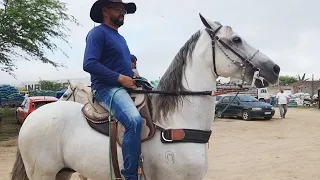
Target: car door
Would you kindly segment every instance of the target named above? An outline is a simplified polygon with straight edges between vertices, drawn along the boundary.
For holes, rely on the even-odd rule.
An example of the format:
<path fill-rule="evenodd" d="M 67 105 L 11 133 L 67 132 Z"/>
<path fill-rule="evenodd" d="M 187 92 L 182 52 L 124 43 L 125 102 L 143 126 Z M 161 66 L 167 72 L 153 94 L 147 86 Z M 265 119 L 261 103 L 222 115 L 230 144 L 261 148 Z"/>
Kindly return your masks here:
<path fill-rule="evenodd" d="M 230 105 L 230 108 L 228 108 L 229 110 L 230 115 L 237 116 L 240 114 L 241 114 L 242 110 L 242 105 L 240 103 L 239 99 L 236 97 L 232 102 Z M 231 101 L 233 98 L 232 96 Z"/>
<path fill-rule="evenodd" d="M 25 98 L 24 100 L 21 104 L 20 107 L 17 108 L 17 116 L 19 120 L 23 120 L 23 110 L 25 106 L 27 100 Z"/>
<path fill-rule="evenodd" d="M 220 112 L 224 110 L 224 113 L 223 111 L 223 115 L 229 115 L 230 113 L 230 106 L 225 110 L 223 109 L 225 109 L 228 104 L 229 104 L 230 100 L 230 96 L 229 96 L 222 97 L 222 101 L 221 99 L 219 106 L 219 110 Z"/>

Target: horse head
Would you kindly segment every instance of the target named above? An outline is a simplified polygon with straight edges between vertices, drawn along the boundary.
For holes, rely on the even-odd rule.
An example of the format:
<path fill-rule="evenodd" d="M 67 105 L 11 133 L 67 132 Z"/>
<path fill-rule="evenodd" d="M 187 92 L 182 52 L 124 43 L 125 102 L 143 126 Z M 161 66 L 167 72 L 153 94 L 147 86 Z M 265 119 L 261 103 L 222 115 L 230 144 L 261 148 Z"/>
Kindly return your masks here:
<path fill-rule="evenodd" d="M 193 34 L 185 44 L 181 48 L 160 80 L 155 90 L 162 91 L 197 91 L 216 90 L 216 80 L 218 76 L 227 77 L 232 77 L 241 79 L 245 82 L 251 83 L 259 88 L 266 87 L 277 82 L 279 77 L 280 67 L 264 54 L 251 46 L 228 26 L 223 26 L 218 22 L 213 22 L 206 19 L 200 13 L 200 18 L 205 28 L 200 30 Z M 168 115 L 172 114 L 175 119 L 186 119 L 183 114 L 189 114 L 194 111 L 195 106 L 199 106 L 201 110 L 193 113 L 195 119 L 199 119 L 199 117 L 210 117 L 215 107 L 215 98 L 206 98 L 199 96 L 169 96 L 153 95 L 152 99 L 154 118 L 158 120 L 163 119 L 168 119 Z M 209 120 L 205 126 L 210 127 Z"/>
<path fill-rule="evenodd" d="M 68 79 L 68 87 L 64 94 L 60 97 L 59 101 L 74 101 L 79 103 L 84 104 L 88 102 L 88 95 L 91 90 L 90 87 L 83 85 L 85 84 L 77 83 L 71 83 L 70 79 L 69 81 Z"/>
<path fill-rule="evenodd" d="M 217 22 L 213 22 L 205 18 L 200 14 L 200 18 L 204 26 L 205 26 L 205 30 L 202 31 L 208 42 L 203 45 L 206 49 L 203 59 L 212 67 L 216 76 L 231 77 L 237 78 L 245 81 L 251 84 L 253 80 L 255 80 L 254 85 L 258 88 L 266 87 L 270 84 L 275 84 L 278 80 L 280 71 L 280 67 L 267 56 L 255 48 L 249 45 L 241 36 L 234 32 L 230 26 L 224 26 Z"/>

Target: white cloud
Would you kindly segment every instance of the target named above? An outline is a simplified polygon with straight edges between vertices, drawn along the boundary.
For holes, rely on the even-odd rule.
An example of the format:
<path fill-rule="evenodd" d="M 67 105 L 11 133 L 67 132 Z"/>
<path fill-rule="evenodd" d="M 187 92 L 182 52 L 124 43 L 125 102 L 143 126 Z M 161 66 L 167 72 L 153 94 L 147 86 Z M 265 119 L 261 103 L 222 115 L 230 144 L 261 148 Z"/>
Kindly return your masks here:
<path fill-rule="evenodd" d="M 138 56 L 138 68 L 141 75 L 151 80 L 156 79 L 163 74 L 173 58 L 180 48 L 192 34 L 202 27 L 198 14 L 201 13 L 206 17 L 212 20 L 216 20 L 225 25 L 229 25 L 250 44 L 265 53 L 280 65 L 282 74 L 294 75 L 306 73 L 309 78 L 313 72 L 316 78 L 320 79 L 318 55 L 320 24 L 318 20 L 320 13 L 317 8 L 320 4 L 320 2 L 313 0 L 306 1 L 300 0 L 285 0 L 281 1 L 271 0 L 267 1 L 247 0 L 233 0 L 227 1 L 219 0 L 215 1 L 207 0 L 198 1 L 192 0 L 164 0 L 160 1 L 150 0 L 134 0 L 138 7 L 135 15 L 127 15 L 124 26 L 119 31 L 127 40 L 132 53 Z M 64 44 L 60 46 L 67 52 L 70 58 L 66 59 L 60 52 L 49 56 L 53 59 L 66 64 L 68 69 L 61 68 L 58 72 L 49 65 L 36 62 L 21 61 L 17 63 L 19 69 L 15 72 L 18 78 L 17 81 L 3 72 L 0 72 L 0 83 L 18 83 L 22 81 L 31 81 L 38 80 L 40 77 L 44 79 L 59 79 L 83 77 L 90 76 L 82 70 L 83 53 L 85 45 L 85 38 L 88 31 L 92 28 L 94 24 L 89 17 L 89 13 L 93 0 L 86 1 L 68 0 L 70 12 L 73 15 L 79 20 L 82 26 L 78 27 L 73 25 L 69 27 L 71 31 L 70 43 L 72 48 Z"/>

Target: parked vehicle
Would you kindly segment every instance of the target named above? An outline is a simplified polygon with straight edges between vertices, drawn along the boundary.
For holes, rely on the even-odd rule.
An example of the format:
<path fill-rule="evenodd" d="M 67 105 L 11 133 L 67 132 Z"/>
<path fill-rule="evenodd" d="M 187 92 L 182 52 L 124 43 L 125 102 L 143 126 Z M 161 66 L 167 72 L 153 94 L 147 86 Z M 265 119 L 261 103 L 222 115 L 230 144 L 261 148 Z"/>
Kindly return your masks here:
<path fill-rule="evenodd" d="M 241 94 L 244 94 L 252 96 L 262 102 L 270 102 L 271 95 L 268 90 L 267 88 L 259 88 L 251 87 L 250 85 L 246 84 L 242 87 L 245 88 L 250 88 L 250 90 L 245 92 L 241 92 Z M 217 90 L 222 89 L 229 89 L 227 88 L 233 89 L 238 88 L 238 86 L 234 84 L 217 84 Z"/>
<path fill-rule="evenodd" d="M 250 120 L 253 118 L 263 118 L 269 120 L 274 116 L 275 111 L 272 105 L 260 101 L 254 97 L 249 95 L 240 94 L 236 97 L 235 98 L 235 94 L 230 94 L 228 95 L 223 95 L 219 100 L 216 105 L 216 109 L 215 113 L 218 114 L 222 112 L 231 101 L 233 101 L 232 102 L 228 108 L 222 113 L 220 117 L 229 116 L 235 116 L 244 120 Z"/>
<path fill-rule="evenodd" d="M 23 123 L 27 116 L 35 110 L 40 107 L 44 105 L 49 103 L 56 102 L 58 99 L 54 97 L 50 96 L 34 96 L 32 97 L 26 97 L 20 106 L 16 111 L 16 116 L 17 122 L 22 123 Z"/>
<path fill-rule="evenodd" d="M 55 96 L 58 100 L 66 91 L 64 88 L 63 90 L 57 91 Z"/>
<path fill-rule="evenodd" d="M 223 96 L 220 95 L 218 96 L 216 96 L 216 100 L 215 104 L 217 104 L 221 98 Z"/>

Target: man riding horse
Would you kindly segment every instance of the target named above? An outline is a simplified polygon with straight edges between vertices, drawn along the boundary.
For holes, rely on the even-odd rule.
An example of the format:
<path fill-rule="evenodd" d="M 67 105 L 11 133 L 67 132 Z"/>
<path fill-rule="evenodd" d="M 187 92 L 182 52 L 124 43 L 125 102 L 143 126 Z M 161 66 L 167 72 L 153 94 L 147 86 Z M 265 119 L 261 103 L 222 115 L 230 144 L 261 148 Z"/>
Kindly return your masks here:
<path fill-rule="evenodd" d="M 138 164 L 140 147 L 142 119 L 136 107 L 128 93 L 125 89 L 119 89 L 119 87 L 123 87 L 131 89 L 136 87 L 133 78 L 134 74 L 132 68 L 129 49 L 125 39 L 118 31 L 118 28 L 124 24 L 124 18 L 126 14 L 133 14 L 136 10 L 136 5 L 133 3 L 124 3 L 120 0 L 98 0 L 93 5 L 91 9 L 90 16 L 93 21 L 101 24 L 90 30 L 86 38 L 86 46 L 84 55 L 83 70 L 91 74 L 91 88 L 96 101 L 110 112 L 109 104 L 112 97 L 112 113 L 125 127 L 122 149 L 124 165 L 122 172 L 126 180 L 138 180 Z"/>

